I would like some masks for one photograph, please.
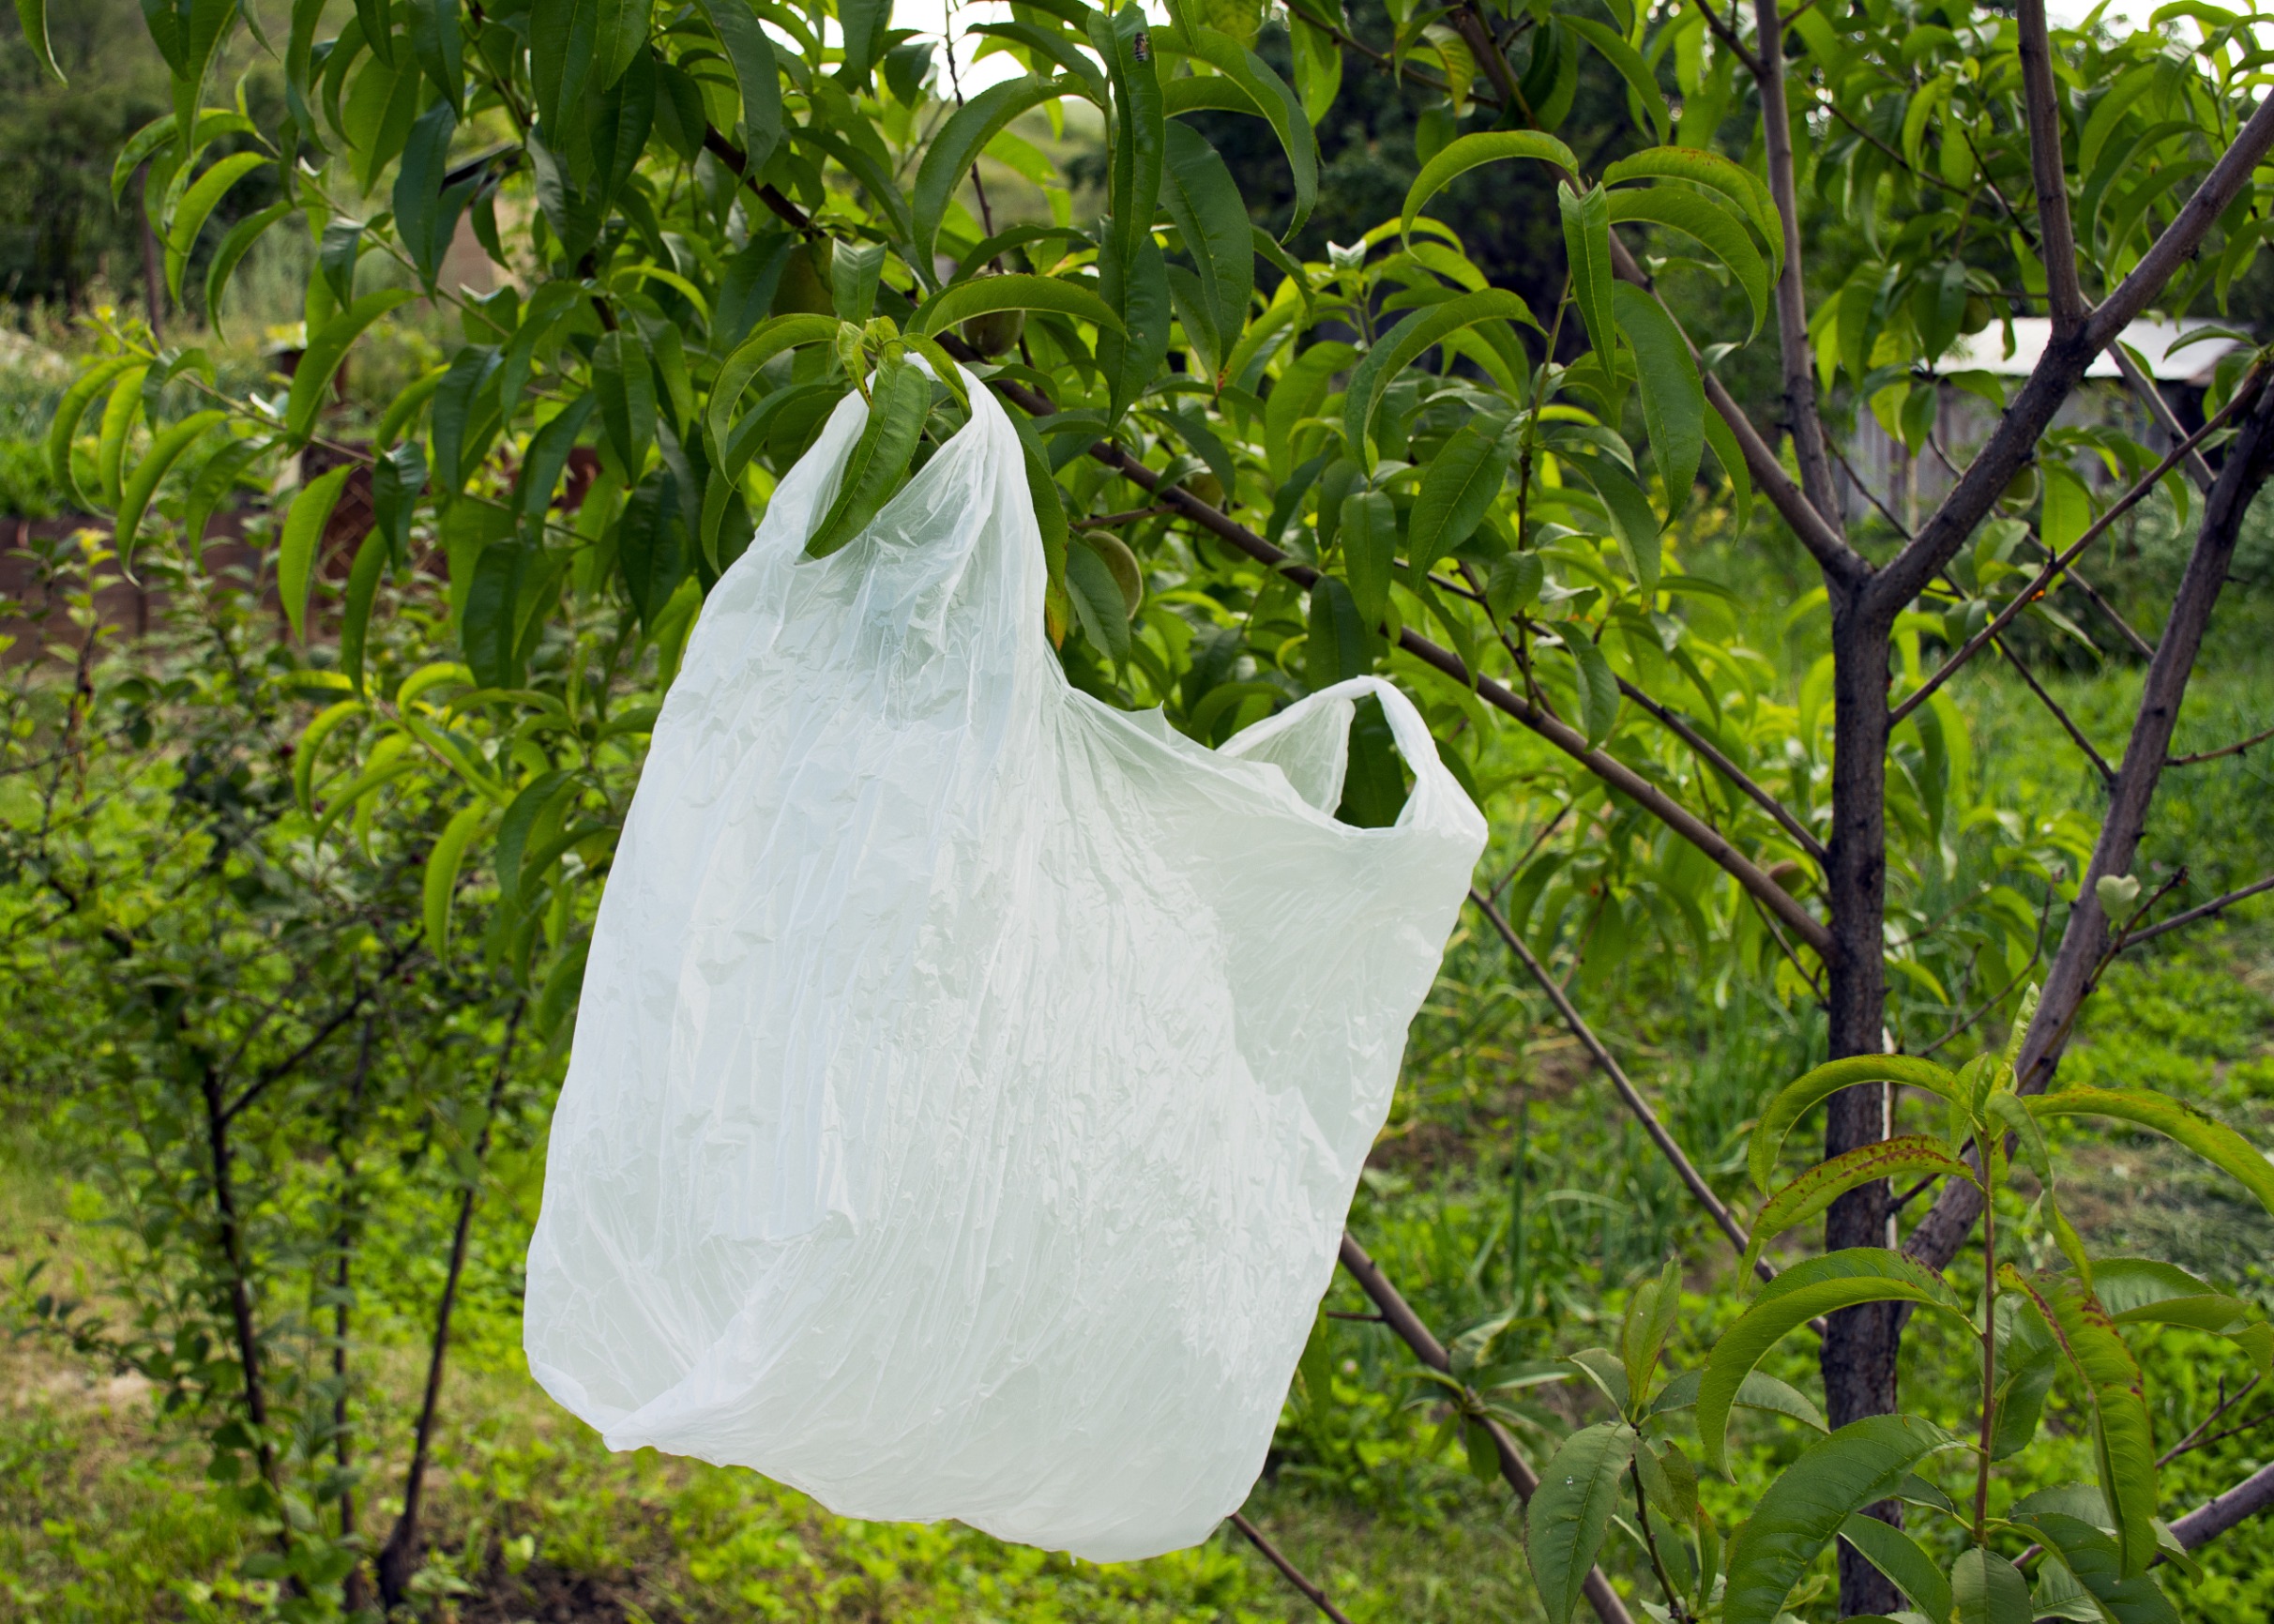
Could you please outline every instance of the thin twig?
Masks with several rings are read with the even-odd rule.
[[[2238,903],[2274,888],[2274,874],[2246,887],[2230,892],[2146,929],[2121,936],[2113,951],[2124,951],[2166,933],[2217,914]]]
[[[1243,1513],[1235,1511],[1229,1520],[1278,1570],[1285,1579],[1336,1624],[1351,1624],[1350,1620],[1333,1602],[1323,1589],[1296,1568]]]
[[[2239,742],[2214,750],[2168,758],[2164,764],[2167,768],[2191,766],[2242,753],[2257,745],[2274,737],[2274,728],[2269,728]]]
[[[1954,1040],[2011,994],[2035,968],[2042,957],[2054,887],[2049,882],[2041,904],[2032,953],[2026,964],[1995,994],[1987,998],[1931,1043],[1916,1053],[1922,1057],[1931,1055]],[[1906,1202],[1918,1191],[1915,1189],[1903,1199]]]
[[[1109,528],[1135,523],[1173,512],[1170,508],[1160,504],[1146,508],[1081,519],[1074,522],[1077,528]]]
[[[2244,1401],[2260,1384],[2261,1376],[2254,1373],[2243,1386],[2231,1395],[2225,1394],[2223,1377],[2221,1384],[2221,1397],[2220,1403],[2197,1426],[2158,1458],[2155,1464],[2159,1470],[2179,1456],[2214,1441],[2205,1435],[2221,1416]],[[2254,1426],[2267,1418],[2263,1416],[2247,1424]]]
[[[1972,637],[1889,713],[1888,725],[1891,729],[1966,663],[2033,602],[2042,596],[2052,582],[2121,516],[2147,495],[2183,457],[2255,399],[2262,380],[2255,376],[2237,388],[2233,399],[2200,430],[2173,449],[2085,530],[2076,542],[2048,562],[2039,575],[1980,630]]]
[[[2047,692],[2003,638],[1992,639],[1998,651],[2013,667],[2032,692],[2060,724],[2107,784],[2115,780],[2115,771],[2061,706]]]
[[[1618,684],[1623,693],[1672,732],[1770,816],[1821,868],[1828,859],[1825,847],[1786,806],[1740,768],[1684,719],[1621,677]]]

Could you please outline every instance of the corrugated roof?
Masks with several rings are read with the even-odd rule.
[[[2239,345],[2232,337],[2205,338],[2181,345],[2184,336],[2206,328],[2233,325],[2189,317],[2178,322],[2139,318],[2126,327],[2119,340],[2138,352],[2158,381],[2206,385],[2217,360]],[[2016,349],[2009,357],[2004,354],[2004,326],[1994,323],[1978,334],[1962,337],[1942,364],[1942,371],[1979,370],[2005,376],[2025,376],[2033,371],[2051,340],[2051,323],[2047,317],[2017,317],[2010,322]],[[2115,379],[2121,375],[2114,357],[2105,351],[2088,366],[2086,377]]]

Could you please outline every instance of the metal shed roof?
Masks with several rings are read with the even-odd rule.
[[[2219,358],[2238,347],[2236,340],[2221,337],[2201,339],[2174,350],[2188,333],[2228,325],[2194,317],[2174,322],[2145,318],[2135,319],[2119,337],[2140,354],[2157,381],[2206,386]],[[2004,327],[1994,323],[1978,334],[1961,337],[1944,363],[1944,372],[1972,369],[2008,376],[2025,376],[2033,371],[2052,338],[2049,318],[2018,316],[2011,321],[2015,348],[2010,357],[2004,354]],[[2121,376],[2114,357],[2105,351],[2087,367],[2087,378],[2113,379]]]

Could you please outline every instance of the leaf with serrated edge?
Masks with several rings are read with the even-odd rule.
[[[1507,159],[1531,159],[1574,175],[1581,166],[1569,147],[1554,136],[1536,131],[1491,131],[1464,135],[1450,143],[1427,162],[1409,188],[1402,211],[1401,228],[1409,235],[1421,207],[1453,179],[1482,164]]]
[[[2182,1102],[2145,1090],[2116,1090],[2084,1086],[2072,1086],[2029,1099],[2029,1110],[2039,1117],[2065,1116],[2100,1116],[2127,1121],[2161,1132],[2232,1176],[2274,1213],[2274,1163],[2240,1134]]]
[[[1742,1380],[1779,1340],[1814,1316],[1868,1301],[1908,1301],[1949,1314],[1963,1324],[1971,1323],[1963,1304],[1942,1276],[1891,1251],[1857,1247],[1809,1259],[1767,1283],[1755,1303],[1716,1342],[1699,1387],[1698,1427],[1707,1459],[1717,1469],[1724,1469],[1727,1415]]]
[[[1750,1174],[1756,1187],[1766,1193],[1784,1142],[1796,1122],[1817,1104],[1844,1088],[1865,1083],[1887,1081],[1922,1088],[1950,1101],[1959,1100],[1963,1092],[1956,1073],[1927,1061],[1904,1055],[1861,1055],[1831,1061],[1810,1070],[1777,1093],[1764,1111],[1750,1146]]]
[[[1770,1196],[1753,1221],[1751,1243],[1739,1266],[1740,1279],[1751,1280],[1756,1260],[1771,1239],[1827,1209],[1838,1197],[1859,1186],[1897,1175],[1923,1174],[1973,1180],[1971,1169],[1937,1140],[1924,1135],[1905,1135],[1857,1147],[1801,1175]]]
[[[1852,1513],[1892,1494],[1921,1459],[1954,1444],[1949,1433],[1918,1417],[1888,1415],[1863,1419],[1813,1442],[1768,1486],[1730,1544],[1722,1624],[1772,1624],[1794,1586]]]

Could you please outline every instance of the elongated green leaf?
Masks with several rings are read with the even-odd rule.
[[[909,330],[930,336],[972,317],[1005,311],[1045,311],[1071,317],[1118,334],[1124,325],[1103,299],[1076,282],[1021,273],[983,277],[951,286],[928,299],[912,317]]]
[[[1661,144],[1670,138],[1671,114],[1654,73],[1634,46],[1604,24],[1571,13],[1559,14],[1557,22],[1590,42],[1622,77]]]
[[[1742,206],[1768,247],[1771,282],[1781,279],[1783,263],[1783,237],[1781,220],[1766,183],[1737,164],[1715,153],[1677,146],[1660,146],[1620,159],[1605,168],[1602,177],[1606,185],[1641,177],[1684,181],[1723,193]]]
[[[198,439],[229,417],[226,411],[209,410],[192,415],[159,433],[132,474],[124,480],[113,544],[123,568],[130,567],[135,543],[147,506],[163,478]]]
[[[423,915],[429,950],[438,962],[447,960],[453,902],[466,847],[492,809],[486,800],[477,799],[454,813],[430,853],[423,875]]]
[[[1977,1546],[1962,1554],[1953,1567],[1951,1578],[1953,1617],[1957,1624],[2032,1624],[2034,1615],[2027,1582],[2009,1559],[1995,1553]]]
[[[1569,175],[1575,175],[1581,166],[1568,145],[1553,136],[1535,130],[1483,132],[1464,135],[1453,141],[1426,162],[1407,191],[1402,213],[1401,227],[1409,235],[1422,206],[1454,179],[1481,164],[1510,159],[1537,159]]]
[[[1449,334],[1478,324],[1498,321],[1517,321],[1538,326],[1522,296],[1501,289],[1488,289],[1458,296],[1408,316],[1377,340],[1353,372],[1345,393],[1344,428],[1349,446],[1372,467],[1371,427],[1384,392],[1401,371]]]
[[[165,275],[169,292],[177,301],[181,296],[182,276],[197,239],[213,210],[232,187],[254,171],[266,166],[270,160],[258,152],[232,154],[218,160],[191,184],[174,209],[165,243]]]
[[[1924,1089],[1952,1102],[1963,1102],[1963,1089],[1955,1072],[1924,1060],[1903,1055],[1861,1055],[1832,1061],[1812,1070],[1775,1095],[1763,1113],[1750,1145],[1750,1171],[1755,1186],[1766,1193],[1786,1138],[1797,1122],[1818,1104],[1846,1087],[1869,1083],[1892,1082]]]
[[[1615,347],[1615,327],[1610,293],[1614,282],[1610,261],[1609,200],[1599,187],[1580,193],[1565,183],[1557,187],[1558,205],[1574,298],[1584,320],[1590,341],[1608,365]]]
[[[1074,545],[1068,550],[1066,580],[1073,614],[1093,645],[1117,664],[1128,659],[1130,641],[1123,594],[1112,568],[1102,554],[1087,546]]]
[[[1021,440],[1023,465],[1044,550],[1046,569],[1045,627],[1054,645],[1062,641],[1070,623],[1072,605],[1065,582],[1069,531],[1062,494],[1054,479],[1046,451],[1029,421],[1023,413],[1011,412],[1009,417]]]
[[[1702,244],[1731,271],[1747,296],[1753,317],[1753,332],[1758,332],[1767,311],[1769,284],[1767,267],[1746,227],[1743,218],[1715,199],[1699,192],[1667,187],[1655,187],[1645,190],[1620,190],[1609,194],[1609,213],[1611,223],[1645,222],[1680,231]]]
[[[1113,17],[1093,13],[1084,20],[1092,44],[1105,63],[1114,96],[1108,204],[1112,221],[1113,256],[1125,275],[1133,271],[1144,245],[1151,241],[1151,227],[1160,186],[1165,138],[1165,119],[1157,58],[1148,48],[1140,52],[1140,39],[1149,41],[1149,26],[1143,10],[1128,3]]]
[[[1633,575],[1639,593],[1647,604],[1655,601],[1662,572],[1661,524],[1642,489],[1620,464],[1606,456],[1563,448],[1558,451],[1559,460],[1571,465],[1602,498],[1605,510]]]
[[[1934,1624],[1948,1624],[1952,1602],[1949,1582],[1930,1555],[1904,1533],[1883,1521],[1857,1512],[1845,1517],[1839,1532],[1910,1599],[1916,1608]]]
[[[278,572],[280,596],[295,636],[306,642],[305,617],[318,549],[332,512],[354,468],[349,464],[337,467],[305,485],[295,497],[287,513],[280,547]]]
[[[724,46],[741,96],[743,138],[748,160],[754,170],[767,162],[782,133],[782,114],[778,66],[773,46],[748,0],[698,0],[699,7]]]
[[[1904,1301],[1934,1309],[1970,1325],[1966,1308],[1942,1276],[1889,1250],[1856,1247],[1807,1260],[1765,1285],[1758,1300],[1716,1342],[1699,1387],[1698,1427],[1708,1463],[1724,1470],[1727,1415],[1743,1379],[1777,1342],[1816,1315],[1871,1301]]]
[[[184,547],[194,559],[202,546],[207,523],[221,501],[233,492],[246,469],[274,443],[265,437],[252,437],[234,441],[216,453],[193,483],[184,507]]]
[[[517,490],[517,504],[525,521],[540,524],[548,509],[573,445],[595,408],[597,397],[588,392],[574,399],[531,436]]]
[[[1215,67],[1225,81],[1236,84],[1252,111],[1269,122],[1286,156],[1295,194],[1294,209],[1285,235],[1290,237],[1304,225],[1316,203],[1318,175],[1317,144],[1300,98],[1261,57],[1226,32],[1197,23],[1157,42],[1165,51],[1177,51]],[[1182,79],[1163,87],[1165,92],[1178,87],[1213,83],[1204,79]]]
[[[2025,1293],[2082,1388],[2093,1416],[2096,1458],[2102,1494],[2117,1520],[2126,1573],[2143,1572],[2156,1553],[2157,1456],[2140,1369],[2104,1308],[2086,1287],[2069,1277],[2028,1276],[2006,1264],[1999,1270],[2000,1283]]]
[[[1769,1240],[1827,1209],[1838,1197],[1864,1184],[1893,1176],[1921,1174],[1974,1180],[1966,1163],[1948,1151],[1939,1140],[1920,1135],[1906,1135],[1863,1146],[1812,1169],[1773,1193],[1753,1221],[1751,1244],[1740,1265],[1740,1278],[1751,1279],[1756,1259]]]
[[[854,539],[874,518],[904,478],[930,406],[932,380],[911,362],[888,359],[878,366],[871,386],[871,407],[864,428],[846,462],[836,498],[805,544],[806,555],[816,558],[828,556]]]
[[[373,322],[418,296],[414,289],[397,288],[366,293],[334,316],[310,342],[295,371],[287,402],[285,417],[288,436],[296,443],[305,442],[312,432],[334,376],[352,344]]]
[[[1891,1495],[1920,1460],[1953,1444],[1949,1434],[1918,1417],[1891,1415],[1865,1418],[1811,1444],[1768,1487],[1729,1545],[1723,1624],[1772,1624],[1795,1585],[1854,1511]]]
[[[293,780],[296,802],[304,812],[313,813],[312,793],[314,775],[323,747],[331,734],[349,721],[366,714],[368,707],[362,700],[351,698],[339,701],[318,713],[305,728],[296,745],[293,759]]]
[[[1237,186],[1224,163],[1205,137],[1180,122],[1167,127],[1160,202],[1175,222],[1195,266],[1208,325],[1213,328],[1205,345],[1219,387],[1225,382],[1221,369],[1246,323],[1254,287],[1254,232]]]
[[[1387,614],[1397,540],[1396,513],[1389,496],[1380,491],[1359,490],[1345,496],[1342,502],[1338,536],[1343,551],[1347,580],[1359,615],[1370,627],[1381,622]]]
[[[341,667],[359,697],[366,693],[365,670],[369,626],[379,582],[389,550],[389,539],[377,527],[366,535],[359,546],[351,569],[343,605],[340,647]]]
[[[1540,1484],[1525,1510],[1525,1543],[1545,1615],[1551,1624],[1568,1624],[1581,1596],[1582,1587],[1608,1533],[1610,1520],[1620,1500],[1624,1477],[1638,1435],[1624,1422],[1602,1422],[1578,1431],[1566,1439],[1541,1470]]]
[[[72,465],[71,448],[80,423],[96,396],[111,387],[138,363],[130,357],[114,357],[98,363],[70,385],[56,405],[49,429],[46,448],[50,472],[56,484],[83,506],[87,498],[79,488]]]
[[[1734,1406],[1783,1415],[1822,1433],[1830,1430],[1819,1407],[1802,1392],[1784,1382],[1756,1370],[1747,1374],[1733,1400]],[[1693,1369],[1672,1377],[1652,1403],[1652,1415],[1694,1406],[1704,1373]]]
[[[1652,448],[1666,489],[1669,520],[1679,513],[1688,501],[1704,453],[1706,400],[1696,361],[1678,325],[1651,294],[1623,281],[1612,284],[1612,302],[1621,334],[1635,351],[1644,411]]]
[[[1490,418],[1475,418],[1462,425],[1427,465],[1408,522],[1408,558],[1416,572],[1426,573],[1439,559],[1461,546],[1475,531],[1501,490],[1508,472],[1510,449],[1505,423]]]
[[[644,627],[651,635],[692,563],[682,542],[676,480],[659,468],[640,482],[627,499],[618,525],[617,560],[627,591]]]
[[[235,271],[251,247],[271,227],[298,209],[296,204],[287,201],[274,204],[236,222],[219,243],[209,266],[204,289],[207,321],[219,331],[222,294]]]
[[[68,83],[68,78],[56,61],[50,40],[47,23],[47,0],[16,0],[16,9],[24,38],[38,64],[60,83]]]
[[[1596,641],[1576,629],[1565,640],[1565,649],[1573,662],[1583,730],[1590,749],[1601,745],[1615,728],[1622,698],[1615,675]]]
[[[457,117],[448,99],[439,99],[413,124],[402,156],[392,194],[398,236],[426,287],[433,287],[470,186],[450,189],[456,196],[446,196],[444,188],[449,147],[457,129]]]
[[[115,508],[122,494],[123,460],[129,436],[145,410],[144,384],[153,369],[138,365],[121,373],[112,388],[100,417],[96,459],[98,478],[102,499]]]
[[[2084,1589],[2113,1624],[2180,1624],[2180,1616],[2149,1573],[2125,1574],[2116,1541],[2091,1523],[2056,1511],[2016,1512],[2015,1521],[2036,1533]]]
[[[834,341],[840,326],[833,317],[808,313],[778,316],[761,323],[721,365],[706,408],[706,424],[715,446],[725,447],[734,412],[750,384],[767,361],[790,349],[811,343]]]
[[[508,902],[519,902],[522,862],[526,845],[540,818],[572,782],[572,774],[562,768],[541,774],[519,791],[502,817],[494,851],[493,865],[500,891]]]
[[[2274,1213],[2274,1163],[2240,1134],[2186,1104],[2149,1091],[2073,1086],[2030,1098],[2028,1107],[2039,1117],[2068,1116],[2099,1116],[2136,1123],[2170,1137],[2236,1178]]]
[[[620,331],[603,334],[592,355],[593,392],[599,400],[603,428],[621,465],[635,475],[642,467],[648,449],[656,442],[657,408],[653,372],[644,347]]]
[[[1032,108],[1078,91],[1078,83],[1032,75],[994,84],[972,97],[949,117],[926,146],[913,190],[915,264],[929,272],[941,225],[953,194],[968,180],[975,162],[990,142],[1017,116]]]

